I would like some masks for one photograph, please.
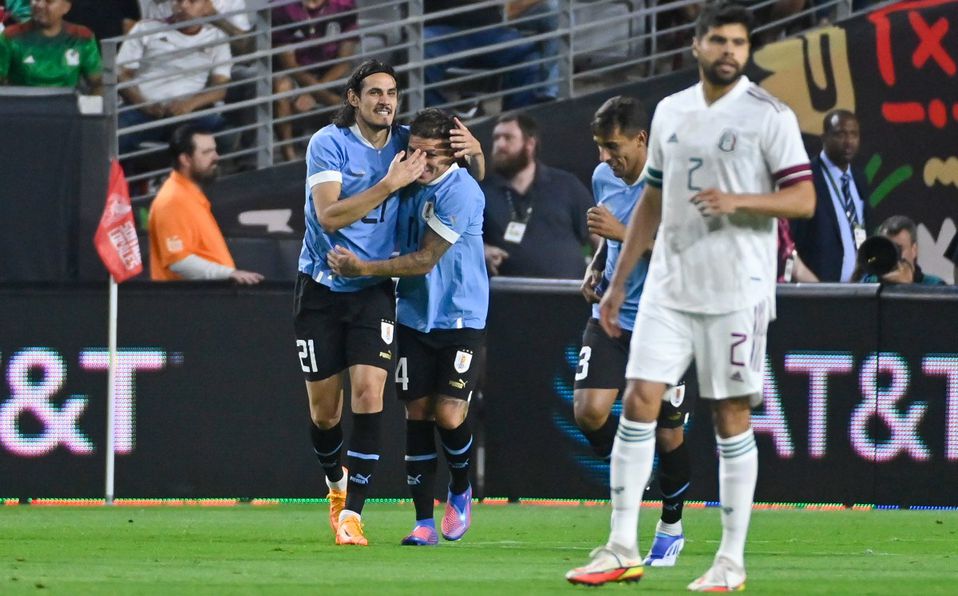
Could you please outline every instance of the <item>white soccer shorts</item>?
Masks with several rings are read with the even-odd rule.
[[[769,320],[770,304],[764,300],[752,307],[718,315],[699,314],[670,309],[651,302],[642,301],[631,340],[626,379],[640,379],[674,385],[681,379],[694,358],[696,365],[700,397],[711,399],[751,396],[753,407],[761,403],[766,345],[766,334]]]

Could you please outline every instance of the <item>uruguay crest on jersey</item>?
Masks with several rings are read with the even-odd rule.
[[[381,320],[381,337],[386,344],[391,344],[393,339],[394,329],[394,325],[391,321]]]

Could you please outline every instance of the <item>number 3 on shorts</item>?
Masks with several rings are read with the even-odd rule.
[[[400,357],[397,363],[395,375],[395,383],[401,386],[402,391],[407,391],[409,380],[408,376],[407,359],[406,357]]]
[[[589,369],[589,362],[591,355],[591,346],[583,346],[580,351],[578,365],[574,379],[576,381],[582,380],[587,378]]]

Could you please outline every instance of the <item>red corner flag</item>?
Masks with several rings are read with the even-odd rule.
[[[94,245],[104,265],[112,275],[116,283],[120,283],[142,272],[142,260],[136,233],[128,187],[121,167],[115,158],[111,164],[110,177],[105,207],[94,238]]]

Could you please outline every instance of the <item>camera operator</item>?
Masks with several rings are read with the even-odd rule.
[[[917,225],[908,216],[894,215],[885,220],[879,227],[878,236],[883,237],[892,243],[897,254],[897,263],[878,253],[891,251],[875,242],[869,242],[859,250],[857,268],[861,282],[874,283],[879,281],[897,284],[912,283],[926,285],[945,285],[944,280],[938,276],[924,273],[918,263]]]

